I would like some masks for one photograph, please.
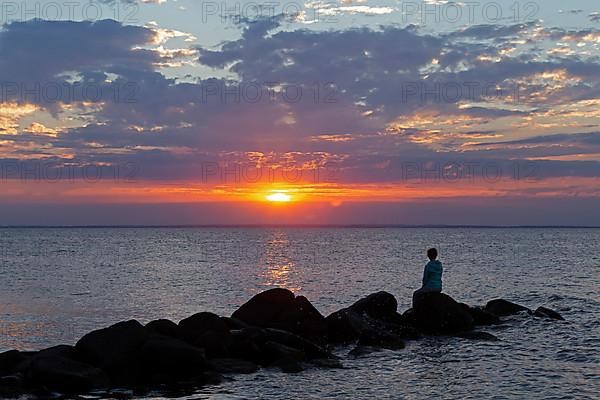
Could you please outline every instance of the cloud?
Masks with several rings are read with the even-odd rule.
[[[519,37],[526,43],[533,35],[587,37],[596,31],[571,32],[548,29],[541,35],[536,25],[476,26],[448,34],[423,33],[414,27],[386,26],[325,31],[283,29],[278,19],[241,21],[241,37],[212,48],[196,45],[174,54],[156,46],[170,37],[189,37],[184,33],[155,26],[129,27],[112,21],[86,22],[60,22],[32,21],[7,25],[0,33],[0,45],[7,57],[0,60],[1,79],[68,82],[67,74],[74,74],[84,81],[136,83],[137,100],[131,103],[107,101],[80,111],[61,104],[61,113],[87,117],[83,124],[57,127],[43,121],[20,121],[28,115],[21,113],[4,120],[5,130],[18,135],[2,135],[15,160],[19,154],[64,162],[109,164],[135,162],[146,180],[196,180],[204,162],[264,159],[274,163],[334,160],[344,172],[346,184],[393,183],[402,178],[402,163],[497,162],[508,169],[515,159],[591,155],[595,145],[582,131],[571,131],[583,118],[592,130],[596,116],[584,101],[598,97],[600,67],[596,60],[576,56],[548,58],[543,48],[503,53],[507,42]],[[229,79],[204,75],[183,81],[165,76],[163,66],[195,54],[198,65],[218,70]],[[598,162],[544,159],[547,176],[593,176],[598,173]],[[513,132],[548,137],[547,132],[511,126],[531,118],[547,122],[566,118],[565,125],[544,128],[564,131],[563,136],[547,138],[548,143],[519,143]],[[539,88],[527,101],[514,100],[510,87],[515,83],[526,89]],[[286,88],[304,93],[295,101],[285,98]],[[263,94],[256,102],[248,99],[258,83]],[[68,44],[50,51],[67,37]]]

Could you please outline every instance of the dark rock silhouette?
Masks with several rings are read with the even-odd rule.
[[[155,336],[148,339],[141,347],[139,357],[142,365],[145,381],[165,383],[172,383],[182,379],[191,378],[198,375],[206,369],[205,364],[205,350],[188,344],[178,339],[162,336]]]
[[[95,388],[101,388],[109,386],[108,376],[100,369],[65,356],[48,354],[35,356],[28,368],[25,377],[28,384],[34,386],[44,387],[50,390],[68,393],[79,393],[88,391]]]
[[[146,328],[154,332],[155,333],[170,337],[176,338],[180,338],[181,336],[180,330],[178,325],[172,321],[165,319],[155,320],[150,322],[146,324]]]
[[[539,306],[532,315],[539,317],[544,317],[559,320],[564,320],[564,318],[557,312],[551,309],[546,308],[542,306]]]
[[[475,322],[470,312],[449,296],[442,293],[424,293],[415,304],[413,309],[409,310],[405,315],[406,319],[416,326],[421,332],[434,335],[447,334],[469,331],[473,329]]]
[[[358,357],[385,349],[395,351],[405,348],[405,340],[417,339],[422,335],[448,335],[474,341],[494,341],[499,339],[488,332],[472,331],[475,325],[493,325],[501,323],[501,317],[526,311],[531,314],[528,308],[500,299],[490,301],[484,308],[460,303],[443,293],[429,293],[421,297],[414,308],[399,315],[395,297],[387,292],[374,293],[324,318],[307,299],[284,289],[272,289],[254,296],[230,317],[222,317],[209,312],[197,313],[176,323],[166,319],[153,320],[144,326],[135,320],[125,321],[86,334],[73,346],[62,345],[34,352],[8,351],[0,354],[0,397],[15,397],[29,393],[46,395],[52,392],[79,394],[95,389],[125,388],[141,391],[164,385],[171,388],[184,388],[222,382],[222,374],[248,374],[264,367],[287,373],[296,373],[308,368],[342,368],[340,360],[330,352],[330,347],[345,343],[355,345],[349,355]],[[540,307],[532,315],[539,317],[562,320],[562,316],[551,309]]]
[[[250,374],[255,372],[259,370],[259,365],[256,364],[250,361],[243,360],[232,358],[215,358],[207,362],[208,367],[213,370],[220,373],[229,373],[246,374]]]
[[[295,333],[304,337],[317,340],[323,338],[327,328],[325,323],[325,319],[317,309],[303,296],[296,296],[290,291],[286,289],[276,288],[257,294],[232,314],[232,318],[239,320],[249,325],[266,328],[273,328],[280,329]]]
[[[142,368],[140,356],[140,350],[151,334],[136,320],[124,321],[103,329],[97,330],[87,334],[78,341],[75,347],[84,361],[105,371],[110,377],[112,381],[118,384],[136,382],[140,381]]]
[[[468,331],[470,332],[465,332],[459,333],[455,335],[457,337],[471,340],[486,341],[497,341],[499,340],[496,336],[491,334],[487,332],[475,331]]]
[[[485,305],[484,310],[499,317],[513,315],[525,311],[531,314],[531,310],[528,308],[511,302],[503,299],[497,299],[490,301]]]
[[[354,341],[360,338],[362,334],[367,334],[372,337],[378,332],[386,332],[397,335],[400,338],[415,338],[417,334],[406,322],[403,318],[397,311],[397,302],[394,296],[386,292],[377,292],[359,300],[349,307],[343,309],[333,313],[326,318],[328,336],[329,342],[340,343],[346,343]]]
[[[463,303],[459,304],[470,314],[473,319],[475,326],[492,325],[496,325],[501,323],[500,319],[497,315],[490,313],[492,312],[487,311],[481,307],[473,307]]]

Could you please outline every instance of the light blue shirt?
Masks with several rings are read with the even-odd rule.
[[[424,269],[423,280],[423,287],[433,289],[442,289],[442,277],[443,269],[442,264],[439,260],[435,260],[427,263]]]

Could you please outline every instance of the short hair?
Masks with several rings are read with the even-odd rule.
[[[431,260],[435,260],[437,258],[438,254],[438,252],[436,248],[431,248],[427,250],[427,255]]]

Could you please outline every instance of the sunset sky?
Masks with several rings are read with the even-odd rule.
[[[1,4],[0,19],[0,225],[351,224],[576,225],[600,225],[600,4],[595,0],[519,2],[504,0],[476,2],[363,0],[275,2],[167,0],[73,2],[29,1]]]

